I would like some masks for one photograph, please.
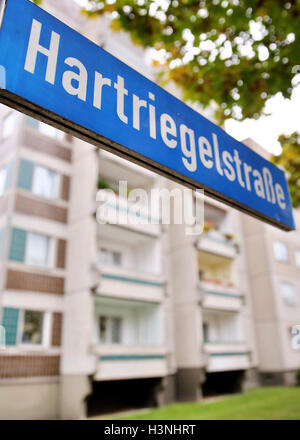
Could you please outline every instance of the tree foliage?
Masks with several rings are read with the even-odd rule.
[[[281,144],[283,148],[283,153],[279,156],[275,156],[272,158],[272,162],[283,167],[287,172],[288,180],[292,202],[295,208],[300,208],[300,137],[299,133],[295,132],[289,136],[281,135],[278,140]]]
[[[280,91],[285,98],[290,98],[294,87],[299,84],[300,64],[299,38],[300,34],[300,0],[121,0],[87,0],[86,14],[90,17],[97,17],[108,13],[112,20],[112,28],[117,31],[122,30],[128,32],[133,42],[147,48],[155,48],[160,55],[159,68],[161,82],[173,80],[182,90],[184,99],[200,103],[204,108],[210,106],[216,109],[215,118],[221,124],[228,118],[242,119],[249,118],[258,118],[264,111],[265,102]],[[300,180],[299,135],[295,132],[290,136],[280,136],[279,140],[283,148],[282,156],[272,158],[273,162],[284,167],[288,173],[292,200],[295,207],[300,207]],[[42,0],[33,0],[38,4]]]
[[[212,100],[217,104],[216,119],[220,122],[232,117],[237,119],[256,118],[262,114],[265,101],[280,91],[288,99],[295,84],[292,80],[296,73],[300,71],[299,37],[300,33],[300,0],[281,1],[275,0],[145,0],[89,0],[86,12],[89,16],[96,16],[108,13],[112,15],[112,27],[116,30],[122,29],[129,33],[134,43],[140,44],[146,48],[154,48],[164,55],[161,70],[165,80],[172,80],[182,88],[184,99],[198,102],[204,107],[211,105]]]

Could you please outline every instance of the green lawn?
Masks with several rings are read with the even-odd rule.
[[[224,399],[210,402],[198,403],[185,403],[169,405],[163,408],[150,410],[146,412],[141,412],[127,417],[117,418],[120,420],[252,420],[300,420],[300,387],[294,387],[290,388],[284,387],[271,387],[269,388],[261,388],[249,391],[247,393],[226,397]]]

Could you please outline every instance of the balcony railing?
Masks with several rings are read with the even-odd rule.
[[[104,296],[123,298],[155,302],[161,302],[164,296],[165,286],[165,281],[161,276],[153,274],[140,272],[140,271],[129,270],[118,266],[102,266],[98,265],[99,270],[98,274],[99,280],[99,284],[98,293]]]
[[[127,228],[140,233],[151,235],[157,237],[161,232],[161,220],[151,214],[151,209],[146,206],[129,203],[127,199],[118,195],[117,192],[113,194],[108,194],[104,202],[102,202],[103,211],[102,212],[100,200],[97,204],[97,218],[102,221],[119,226]]]
[[[93,353],[97,355],[97,369],[93,379],[98,380],[106,380],[155,377],[160,377],[167,374],[168,362],[168,357],[165,346],[128,346],[118,345],[112,346],[98,345],[93,347]]]
[[[128,359],[131,357],[138,359],[139,357],[144,359],[149,358],[155,357],[160,359],[165,357],[166,353],[166,348],[162,345],[145,345],[141,344],[137,345],[111,344],[95,344],[92,348],[92,352],[103,360],[122,359],[120,358]]]
[[[214,230],[210,230],[209,232],[203,234],[199,240],[197,246],[199,250],[232,259],[236,257],[239,251],[239,247],[237,243],[234,239],[234,237],[228,234],[224,234],[219,231]]]
[[[244,302],[244,295],[240,293],[239,289],[232,283],[224,282],[207,278],[200,281],[198,286],[199,294],[199,298],[204,308],[214,309],[235,310],[240,310]]]
[[[250,362],[250,356],[251,354],[244,341],[206,341],[203,346],[204,357],[206,360],[206,368],[208,372],[223,371],[237,370],[241,370],[249,368]]]

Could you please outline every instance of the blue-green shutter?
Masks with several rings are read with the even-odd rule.
[[[13,308],[4,307],[3,309],[2,316],[2,324],[5,329],[6,335],[6,345],[16,345],[17,339],[18,323],[19,313],[19,309]]]
[[[21,159],[20,163],[19,172],[18,183],[18,187],[25,189],[30,190],[32,189],[32,185],[33,175],[34,165],[32,162],[22,159]]]
[[[31,117],[27,116],[26,115],[25,120],[26,125],[27,125],[35,129],[38,129],[39,125],[39,121]]]
[[[8,163],[6,167],[6,173],[5,190],[6,190],[10,188],[12,183],[13,169],[14,165],[14,161],[12,161]]]
[[[27,232],[24,230],[17,228],[13,228],[11,232],[11,238],[10,249],[9,258],[11,261],[24,262],[25,258],[26,240],[27,236]]]

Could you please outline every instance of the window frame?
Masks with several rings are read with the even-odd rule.
[[[298,268],[300,268],[300,249],[296,249],[294,253],[295,255],[295,263]],[[296,256],[299,255],[298,257]]]
[[[123,335],[124,318],[122,316],[118,315],[112,315],[98,314],[96,324],[97,322],[97,343],[101,345],[122,345],[124,340]],[[113,320],[118,320],[119,324],[119,341],[115,342],[113,340],[113,323],[112,325]],[[107,327],[106,331],[108,337],[105,338],[105,340],[101,340],[101,334],[100,329],[101,321],[104,317],[107,321]]]
[[[36,197],[40,197],[44,199],[51,200],[58,200],[59,198],[60,191],[61,185],[61,177],[59,173],[43,165],[39,164],[34,164],[33,174],[32,179],[32,186],[31,191]],[[37,173],[37,169],[40,169],[38,168],[43,169],[49,171],[54,174],[55,178],[55,182],[54,195],[53,197],[49,197],[45,195],[36,193],[34,189],[36,185]]]
[[[34,118],[29,116],[25,116],[25,123],[27,127],[30,127],[30,129],[38,131],[42,136],[44,136],[49,139],[60,142],[66,142],[66,135],[63,131],[51,126],[51,125],[42,122]],[[47,129],[42,130],[44,126],[49,128],[49,133],[47,133]],[[52,130],[55,135],[51,135],[51,130]],[[31,123],[30,122],[31,120],[35,122]]]
[[[110,249],[106,247],[100,247],[98,251],[98,261],[100,265],[109,266],[119,267],[119,268],[123,267],[123,261],[122,263],[123,258],[123,254],[121,251]],[[106,254],[110,254],[112,256],[112,260],[114,260],[114,257],[118,255],[119,263],[111,262],[105,262],[101,261],[101,254],[104,254],[104,250]]]
[[[7,169],[7,165],[6,165],[0,168],[0,175],[3,171],[4,172],[3,187],[2,189],[0,186],[0,197],[2,197],[5,192],[7,179],[7,174],[8,176]]]
[[[6,113],[2,120],[1,139],[4,140],[8,139],[9,138],[14,134],[14,129],[16,128],[17,124],[17,113],[13,110],[9,111],[11,112]],[[14,123],[12,127],[12,129],[8,130],[8,133],[5,133],[5,123],[10,117],[14,118]]]
[[[41,269],[53,269],[54,267],[55,253],[55,239],[52,237],[48,235],[34,231],[27,231],[26,243],[25,250],[24,263],[29,266],[31,267],[35,267]],[[47,263],[44,265],[31,263],[29,260],[28,252],[29,241],[29,237],[32,235],[37,235],[45,237],[48,239],[48,248]]]
[[[275,240],[273,243],[273,250],[276,261],[283,263],[288,263],[289,261],[289,250],[287,244],[279,240]],[[284,258],[283,259],[281,255],[279,255],[283,248],[286,250],[284,251],[286,254]],[[276,248],[279,244],[281,247],[281,249],[277,247],[277,250]],[[278,254],[277,252],[278,250]]]
[[[295,285],[292,283],[288,281],[283,280],[279,282],[279,290],[280,296],[284,304],[285,305],[289,307],[295,307],[299,304],[299,300],[298,296],[296,292]],[[282,293],[282,286],[284,285],[288,286],[287,285],[292,287],[292,291],[294,295],[294,298],[295,302],[289,303],[289,301],[287,298],[286,299]]]
[[[48,138],[55,140],[60,142],[65,140],[65,134],[63,131],[56,128],[48,124],[39,121],[38,128],[39,133],[40,133]],[[47,128],[49,131],[49,132],[48,134],[47,132]],[[53,135],[51,134],[51,131],[53,131]]]
[[[53,317],[51,312],[47,311],[38,310],[27,308],[19,309],[19,315],[18,322],[16,343],[16,347],[22,349],[38,350],[45,349],[50,347],[51,335],[51,325]],[[23,342],[22,339],[24,331],[25,317],[26,312],[36,312],[42,314],[41,335],[41,342],[37,344]]]
[[[203,343],[209,343],[210,339],[209,334],[210,336],[209,323],[207,321],[203,321],[202,324],[202,333]]]

